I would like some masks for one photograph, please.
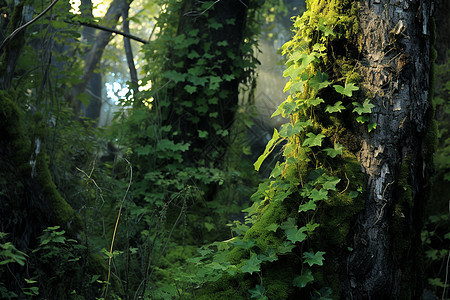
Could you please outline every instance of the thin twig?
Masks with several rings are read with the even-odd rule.
[[[109,32],[118,34],[123,36],[141,43],[146,44],[149,42],[145,40],[136,36],[114,29],[110,28],[100,25],[92,23],[83,22],[79,21],[69,21],[65,20],[64,22],[71,24],[78,24],[84,26],[93,28]]]
[[[48,7],[33,19],[21,26],[15,30],[4,40],[0,46],[0,52],[4,46],[5,47],[8,42],[12,39],[19,33],[24,29],[36,21],[40,18],[54,6],[59,0],[54,0]]]
[[[128,186],[121,203],[119,208],[118,215],[116,221],[110,248],[109,259],[108,266],[108,270],[107,283],[105,293],[105,299],[106,297],[108,292],[108,288],[110,283],[111,267],[111,263],[113,255],[113,248],[116,234],[121,213],[122,208],[127,195],[131,186],[133,175],[132,166],[130,162],[125,158],[123,158],[128,164],[130,167],[130,178]]]

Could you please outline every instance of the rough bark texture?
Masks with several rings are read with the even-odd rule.
[[[426,138],[429,134],[427,126],[433,114],[429,99],[431,61],[430,60],[430,18],[432,11],[432,1],[382,1],[360,1],[359,19],[360,25],[359,48],[361,52],[359,71],[361,75],[363,88],[374,98],[370,102],[375,104],[370,121],[377,123],[377,129],[368,134],[366,130],[361,130],[362,144],[359,157],[366,180],[365,209],[358,215],[352,238],[353,250],[341,266],[343,271],[342,284],[343,296],[347,299],[394,299],[401,298],[418,299],[421,295],[421,282],[418,256],[420,245],[421,210],[424,204],[426,179],[431,163],[428,159],[432,146]]]

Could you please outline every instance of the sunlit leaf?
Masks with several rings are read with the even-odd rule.
[[[333,85],[333,86],[337,92],[343,95],[350,97],[352,97],[352,92],[355,91],[359,90],[359,87],[356,86],[352,83],[350,83],[345,85],[345,88],[339,85]]]

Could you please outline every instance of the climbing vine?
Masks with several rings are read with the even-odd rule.
[[[272,115],[289,118],[289,122],[276,129],[264,152],[253,165],[257,171],[266,157],[279,145],[283,145],[283,161],[276,164],[268,180],[260,185],[257,192],[252,196],[253,205],[244,211],[247,215],[244,225],[236,220],[233,229],[234,237],[226,241],[213,243],[200,249],[201,256],[191,260],[198,267],[197,276],[190,278],[198,285],[206,285],[201,294],[206,299],[213,293],[220,291],[223,295],[267,299],[275,296],[285,298],[292,294],[326,298],[339,291],[339,281],[333,277],[337,270],[324,262],[337,258],[337,251],[344,246],[352,216],[362,208],[363,185],[359,164],[349,148],[354,148],[351,130],[361,125],[369,132],[376,129],[376,123],[370,122],[370,115],[373,104],[359,92],[358,82],[359,78],[354,66],[355,50],[340,52],[334,50],[337,45],[342,45],[355,37],[358,25],[355,15],[357,3],[350,1],[341,1],[324,5],[310,1],[308,11],[294,20],[294,37],[281,48],[287,57],[285,76],[290,78],[284,90],[290,94]],[[238,292],[232,288],[238,282],[241,288]],[[219,278],[226,278],[225,283],[217,283]],[[271,263],[276,261],[278,266],[276,271]]]

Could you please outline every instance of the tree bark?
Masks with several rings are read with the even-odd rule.
[[[75,98],[86,90],[91,81],[91,78],[95,75],[94,71],[99,65],[101,58],[106,47],[110,41],[113,33],[106,31],[100,31],[95,37],[94,42],[91,47],[84,60],[85,62],[83,70],[83,75],[79,84],[74,89],[72,93],[72,107],[77,115],[81,115],[81,109],[80,102]],[[110,5],[106,14],[102,21],[103,25],[112,27],[113,28],[115,27],[122,13],[123,0],[114,0]],[[95,107],[95,110],[98,114],[100,107],[98,97],[92,97],[93,106]],[[96,77],[93,84],[99,79]]]
[[[360,130],[362,145],[359,156],[366,182],[365,205],[353,227],[354,231],[350,238],[353,250],[341,265],[342,273],[342,289],[345,299],[396,299],[402,297],[417,299],[421,297],[422,281],[420,274],[420,246],[421,214],[426,196],[426,180],[431,168],[430,153],[433,149],[431,135],[428,128],[433,115],[429,97],[430,91],[430,70],[431,66],[430,47],[432,1],[400,1],[394,4],[390,1],[371,1],[360,1],[359,15],[360,25],[359,43],[360,51],[359,71],[363,82],[362,86],[373,98],[372,103],[376,105],[372,111],[371,122],[377,122],[377,128],[371,134],[364,130]]]

